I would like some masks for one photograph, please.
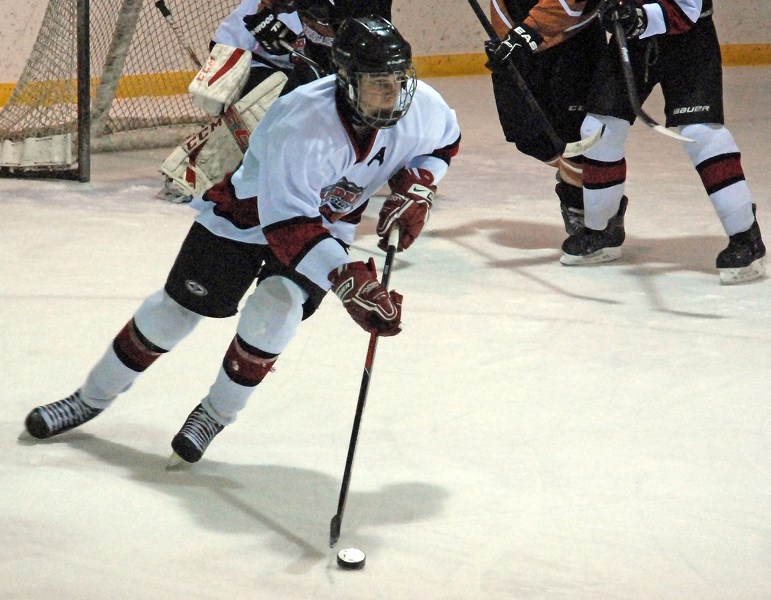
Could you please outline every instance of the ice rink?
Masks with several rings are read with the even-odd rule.
[[[18,439],[28,410],[71,394],[144,298],[161,286],[192,219],[191,208],[158,200],[158,165],[169,150],[97,155],[91,183],[0,180],[0,385],[4,398],[0,421],[0,596],[5,600],[334,599],[397,600],[769,600],[771,591],[771,280],[721,287],[713,263],[727,238],[681,145],[637,123],[628,143],[627,238],[620,262],[590,267],[563,267],[558,261],[564,233],[550,170],[503,142],[487,76],[430,80],[457,111],[464,135],[460,153],[443,181],[427,231],[397,262],[391,282],[404,296],[404,334],[379,342],[339,545],[329,549],[329,519],[335,514],[368,339],[332,296],[305,324],[238,420],[215,440],[202,461],[184,472],[164,471],[172,437],[210,387],[237,320],[208,321],[150,369],[104,414],[81,428],[44,443]],[[771,169],[769,163],[771,66],[725,69],[728,125],[739,144],[767,243],[771,241]],[[362,224],[354,256],[384,258],[375,247],[376,200]],[[368,553],[364,571],[344,572],[335,564],[335,551],[350,545]],[[645,105],[654,118],[664,121],[660,97]]]

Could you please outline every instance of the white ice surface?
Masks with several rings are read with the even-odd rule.
[[[339,548],[355,546],[368,553],[363,572],[340,571],[328,543],[329,521],[335,512],[368,339],[332,297],[303,328],[239,419],[213,442],[203,461],[183,473],[164,471],[171,438],[194,405],[205,395],[235,329],[235,319],[206,321],[173,352],[159,360],[110,410],[84,427],[42,444],[17,440],[29,409],[71,394],[143,298],[161,286],[191,221],[191,209],[154,199],[162,151],[95,156],[93,183],[0,180],[0,513],[0,596],[4,599],[321,599],[768,600],[771,595],[771,284],[768,279],[739,287],[720,286],[713,261],[727,240],[681,145],[636,124],[629,143],[627,238],[620,262],[587,268],[563,267],[557,260],[564,235],[550,171],[502,141],[487,77],[433,79],[458,112],[464,134],[462,150],[443,183],[427,233],[399,260],[391,282],[404,296],[404,334],[380,341],[364,416]],[[771,242],[769,82],[771,67],[726,69],[727,112],[767,237]],[[383,256],[374,246],[374,205],[361,227],[356,256]],[[660,99],[645,107],[663,121]]]

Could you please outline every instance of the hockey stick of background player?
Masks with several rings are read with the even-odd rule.
[[[512,58],[508,57],[505,62],[507,71],[523,96],[528,106],[537,117],[540,122],[540,128],[549,139],[556,152],[567,158],[574,157],[580,155],[598,143],[604,131],[604,128],[587,138],[576,142],[566,143],[561,139],[554,129],[551,123],[514,64]],[[491,42],[499,44],[500,40],[487,16],[480,6],[477,0],[468,0],[471,7],[489,37]]]
[[[671,131],[659,124],[644,111],[641,105],[635,81],[633,68],[631,63],[627,39],[623,29],[619,20],[615,19],[613,25],[613,36],[619,51],[620,62],[630,104],[634,113],[641,121],[654,130],[662,134],[684,142],[693,142],[696,141]]]
[[[360,425],[368,391],[378,338],[378,334],[372,333],[370,338],[363,371],[359,394],[349,445],[338,503],[337,512],[332,518],[330,524],[330,548],[334,548],[340,536],[343,515],[345,508]],[[394,224],[388,235],[386,256],[381,279],[381,283],[387,290],[399,238],[398,225]]]
[[[240,114],[231,106],[222,112],[221,117],[231,133],[242,152],[245,152],[248,147],[249,131]],[[178,41],[193,63],[198,69],[202,69],[202,64],[191,45],[186,39],[184,34],[174,19],[172,14],[163,0],[156,0],[155,5],[160,12],[175,35]]]

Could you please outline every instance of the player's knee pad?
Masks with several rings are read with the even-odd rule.
[[[297,284],[282,276],[272,276],[260,282],[255,290],[243,306],[236,333],[248,344],[266,353],[277,355],[283,351],[291,340],[303,318],[303,306],[309,295]]]
[[[203,317],[183,307],[168,296],[164,290],[159,290],[144,301],[136,312],[133,320],[142,336],[154,345],[166,351],[170,350],[180,341],[190,334]]]
[[[246,387],[253,387],[260,383],[272,369],[278,355],[271,353],[265,352],[249,344],[237,334],[226,352],[223,362],[223,369],[228,378],[236,384]]]
[[[695,167],[706,160],[716,156],[735,153],[739,152],[738,147],[731,133],[721,124],[690,124],[680,127],[681,135],[693,139],[694,143],[684,143],[685,149]]]
[[[587,114],[582,122],[581,131],[582,138],[587,138],[599,131],[604,124],[605,130],[601,140],[597,145],[585,152],[584,156],[593,160],[605,162],[613,162],[621,160],[624,156],[624,148],[626,139],[631,126],[629,122],[623,119],[603,115]]]

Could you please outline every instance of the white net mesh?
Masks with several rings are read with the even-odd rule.
[[[132,149],[172,145],[209,120],[202,111],[194,107],[187,93],[187,86],[197,70],[176,36],[152,0],[90,0],[92,150]],[[36,42],[12,95],[0,114],[0,144],[18,143],[24,140],[69,134],[73,145],[77,142],[77,0],[50,0]],[[212,34],[223,18],[237,6],[239,0],[167,0],[166,4],[187,41],[202,61],[208,54],[208,45]]]

